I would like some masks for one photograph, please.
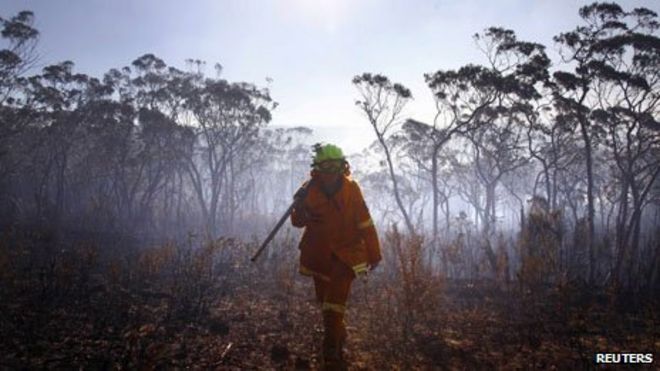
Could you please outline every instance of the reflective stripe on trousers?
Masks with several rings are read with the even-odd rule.
[[[346,309],[345,305],[328,302],[323,302],[322,309],[322,311],[331,311],[336,312],[342,314],[344,314]]]

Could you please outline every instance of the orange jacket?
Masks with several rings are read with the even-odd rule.
[[[333,196],[327,196],[321,189],[318,181],[314,181],[314,172],[312,172],[312,181],[302,207],[304,212],[294,210],[291,215],[291,222],[296,227],[305,227],[299,247],[301,251],[300,260],[300,273],[307,275],[314,275],[325,279],[329,276],[331,264],[332,255],[353,269],[356,274],[366,271],[368,265],[374,265],[381,260],[380,248],[376,230],[358,184],[348,176],[342,176],[340,189]]]

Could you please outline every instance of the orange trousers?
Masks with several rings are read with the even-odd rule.
[[[351,284],[355,276],[352,269],[340,261],[334,256],[332,256],[331,269],[328,282],[318,277],[314,277],[316,298],[322,305],[322,309],[324,328],[324,335],[323,348],[324,354],[331,356],[334,354],[341,358],[341,350],[346,339],[347,335],[344,319],[344,315],[346,308],[346,304],[350,290]]]

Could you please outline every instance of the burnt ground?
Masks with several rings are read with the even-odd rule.
[[[82,249],[71,258],[62,258],[47,266],[24,271],[16,255],[4,254],[0,309],[0,369],[166,369],[177,368],[218,369],[317,369],[322,332],[320,308],[314,303],[312,281],[296,274],[295,253],[267,258],[257,265],[244,264],[247,249],[241,253],[210,260],[203,249],[185,256],[162,247],[130,258],[104,261],[101,257],[89,258]],[[422,273],[402,275],[387,267],[381,267],[366,280],[354,281],[347,318],[349,336],[346,356],[352,370],[411,369],[465,370],[484,369],[595,369],[595,353],[654,353],[654,364],[633,366],[652,368],[660,363],[660,320],[657,303],[621,296],[616,299],[608,293],[567,284],[532,293],[488,281],[453,281]]]

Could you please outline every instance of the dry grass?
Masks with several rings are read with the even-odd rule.
[[[313,299],[312,281],[296,274],[297,256],[294,236],[284,234],[257,265],[248,263],[254,247],[229,239],[202,241],[195,238],[138,249],[112,250],[91,241],[77,241],[64,250],[40,233],[13,230],[4,232],[0,241],[0,292],[5,299],[0,302],[0,368],[31,368],[148,369],[192,366],[204,369],[317,369],[322,317]],[[497,276],[495,280],[447,280],[442,272],[428,264],[422,238],[405,237],[394,228],[383,236],[384,263],[365,280],[354,281],[347,319],[349,332],[348,357],[352,369],[570,369],[594,367],[592,359],[595,352],[639,351],[659,353],[657,304],[638,302],[631,311],[621,313],[606,294],[592,293],[566,279],[535,293],[507,288]]]

